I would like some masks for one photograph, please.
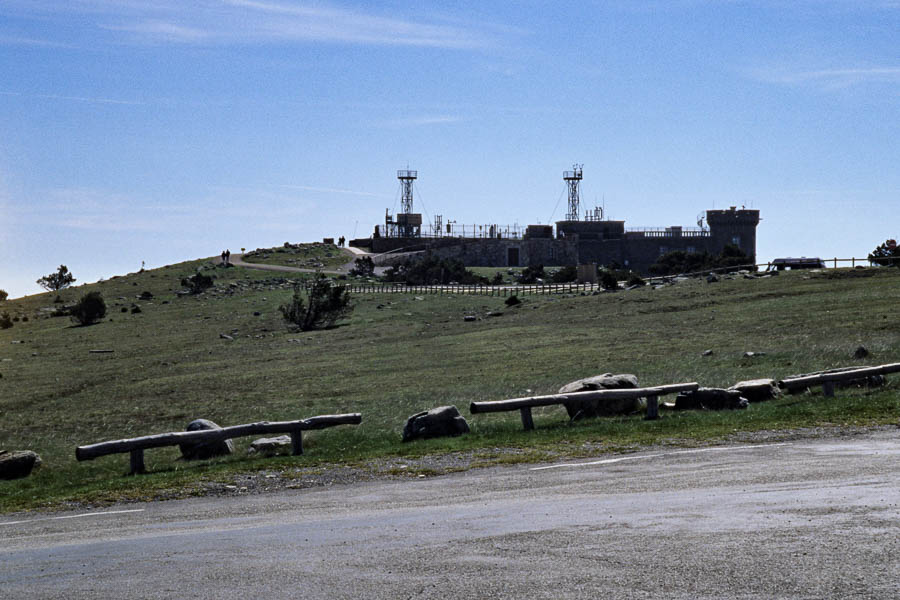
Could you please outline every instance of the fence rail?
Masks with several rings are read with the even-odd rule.
[[[302,455],[302,431],[321,429],[344,424],[361,424],[361,413],[351,413],[335,415],[321,415],[301,420],[277,422],[261,422],[239,425],[212,430],[173,432],[127,439],[102,442],[75,448],[77,461],[91,460],[110,454],[131,452],[131,474],[146,473],[143,454],[146,449],[184,444],[205,444],[223,441],[237,437],[278,433],[291,435],[293,455]]]

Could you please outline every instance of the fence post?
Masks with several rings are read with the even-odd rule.
[[[296,429],[290,433],[292,445],[292,455],[303,455],[302,438],[302,430]]]
[[[647,403],[647,413],[645,419],[648,420],[656,420],[659,418],[658,409],[658,396],[654,395],[646,397]]]
[[[521,418],[524,430],[528,431],[534,429],[534,425],[532,416],[531,407],[522,407],[520,410]]]
[[[855,268],[855,257],[852,257],[851,260],[851,267]]]
[[[141,474],[146,472],[144,461],[144,450],[142,449],[130,450],[130,475]]]
[[[834,268],[837,268],[837,257],[834,257]]]

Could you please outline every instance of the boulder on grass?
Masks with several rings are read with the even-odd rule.
[[[759,402],[774,399],[780,394],[780,389],[773,379],[757,379],[739,382],[730,387],[729,390],[736,390],[750,402]]]
[[[470,432],[468,425],[455,406],[443,406],[413,415],[407,421],[403,430],[402,439],[404,443],[416,439],[421,439],[444,436],[455,436]]]
[[[274,456],[280,454],[291,454],[293,450],[291,437],[288,434],[271,438],[260,438],[253,441],[248,449],[248,454],[258,453],[264,456]]]
[[[206,459],[216,456],[233,454],[234,449],[232,441],[228,440],[217,440],[209,442],[195,443],[184,443],[178,445],[185,460]],[[188,424],[186,431],[222,430],[222,428],[213,422],[206,419],[197,419]]]
[[[640,411],[646,406],[646,400],[641,398],[633,399],[579,400],[568,401],[564,404],[571,420],[575,420],[590,417],[622,415]],[[631,374],[613,374],[607,373],[571,382],[561,387],[558,393],[563,394],[606,389],[633,389],[638,387],[638,381],[636,376]]]
[[[746,409],[750,403],[738,390],[715,388],[700,388],[695,391],[680,392],[676,397],[675,406],[676,410],[702,409],[709,410],[740,409]]]
[[[22,478],[30,475],[33,469],[41,465],[42,462],[38,454],[32,451],[6,451],[4,450],[0,452],[0,479],[7,480]]]

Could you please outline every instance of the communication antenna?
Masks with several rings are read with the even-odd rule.
[[[580,195],[580,185],[582,178],[582,165],[574,163],[572,171],[564,171],[563,178],[567,185],[568,189],[568,212],[566,215],[566,220],[571,221],[579,221]]]
[[[412,170],[398,170],[397,177],[400,181],[402,190],[401,195],[401,213],[409,214],[413,212],[413,183],[417,178],[417,171]]]

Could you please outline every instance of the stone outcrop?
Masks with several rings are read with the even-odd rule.
[[[0,479],[7,480],[22,478],[30,475],[34,469],[42,464],[40,456],[34,452],[29,450],[23,451],[5,451],[0,451]]]
[[[628,414],[642,410],[645,406],[645,399],[610,399],[606,400],[574,400],[564,403],[571,420],[577,420],[589,417],[608,416]],[[587,391],[609,389],[633,389],[638,387],[638,381],[636,376],[631,374],[613,374],[607,373],[568,383],[559,389],[559,394],[566,394]]]
[[[185,460],[202,459],[206,459],[216,456],[233,454],[234,448],[233,443],[231,439],[203,443],[179,444],[182,455]],[[206,419],[197,419],[188,424],[186,431],[194,431],[217,430],[222,428],[213,422]]]
[[[780,394],[780,390],[774,379],[757,379],[739,382],[728,389],[737,391],[750,402],[759,402],[774,399]]]
[[[402,439],[406,442],[416,439],[421,439],[444,436],[455,436],[470,432],[468,425],[455,406],[443,406],[419,413],[409,417],[403,430]]]

